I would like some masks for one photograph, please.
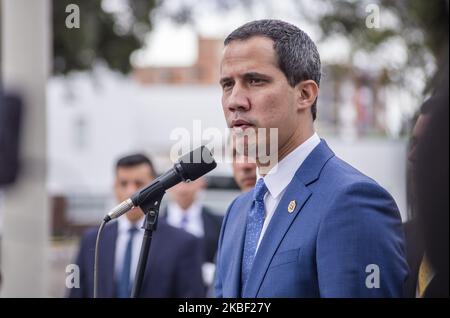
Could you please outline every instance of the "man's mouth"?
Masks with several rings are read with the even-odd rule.
[[[236,120],[233,120],[231,123],[231,127],[232,129],[236,129],[245,130],[253,126],[250,122],[240,119]]]
[[[242,183],[246,184],[250,184],[254,185],[256,182],[256,177],[246,177],[242,179]]]

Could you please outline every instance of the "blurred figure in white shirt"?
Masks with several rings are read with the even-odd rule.
[[[186,183],[180,183],[169,190],[171,200],[168,204],[164,215],[170,225],[181,228],[197,237],[202,241],[203,253],[203,264],[202,268],[204,283],[208,286],[212,285],[215,268],[215,259],[220,231],[223,217],[214,213],[209,209],[203,205],[202,200],[206,186],[206,182],[204,178],[200,178],[192,182]]]

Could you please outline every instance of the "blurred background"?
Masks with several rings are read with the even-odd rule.
[[[119,156],[134,152],[143,152],[151,157],[158,172],[162,173],[173,165],[170,156],[171,147],[177,142],[173,134],[174,129],[184,128],[193,135],[192,144],[208,142],[195,134],[195,121],[200,121],[202,131],[214,127],[227,134],[221,106],[221,90],[218,84],[220,57],[226,35],[247,21],[264,18],[277,18],[293,23],[305,31],[319,47],[323,69],[316,124],[317,133],[328,142],[337,155],[377,181],[393,195],[399,207],[404,221],[408,220],[408,206],[406,196],[406,157],[412,119],[428,95],[432,79],[444,50],[442,38],[448,38],[448,1],[399,0],[395,1],[271,0],[17,0],[1,0],[1,41],[2,103],[18,105],[17,122],[0,113],[0,125],[12,125],[8,130],[13,149],[10,161],[1,161],[2,168],[11,172],[11,177],[0,186],[0,266],[3,278],[0,293],[3,297],[64,297],[65,267],[73,261],[81,233],[88,227],[99,224],[103,216],[115,203],[112,193],[115,162]],[[205,202],[216,214],[222,214],[239,191],[232,177],[231,164],[224,162],[209,175]],[[0,144],[7,139],[0,134]]]

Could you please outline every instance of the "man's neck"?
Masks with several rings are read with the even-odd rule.
[[[304,132],[297,132],[290,138],[288,140],[285,144],[278,148],[278,152],[275,156],[275,158],[271,159],[269,165],[263,165],[257,160],[258,171],[260,171],[260,175],[264,177],[274,166],[280,162],[293,151],[307,140],[312,136],[313,136],[315,132],[313,128],[307,130]]]
[[[135,218],[130,219],[129,217],[125,216],[126,222],[127,220],[130,226],[134,226],[139,228],[142,225],[143,221],[145,215],[142,215],[141,217],[137,219]]]

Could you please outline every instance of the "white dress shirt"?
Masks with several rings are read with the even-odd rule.
[[[200,200],[195,200],[187,210],[183,210],[177,203],[173,202],[169,202],[167,208],[167,222],[171,225],[175,227],[181,228],[183,216],[187,215],[187,221],[184,227],[185,230],[195,236],[200,238],[204,236],[204,231],[202,215],[202,205]]]
[[[123,216],[118,219],[118,234],[116,242],[115,262],[114,266],[115,270],[115,275],[116,281],[119,279],[122,271],[125,254],[130,234],[129,231],[132,225],[138,228],[140,230],[134,234],[132,245],[131,263],[130,274],[130,282],[133,284],[139,258],[144,232],[142,228],[143,223],[145,218],[143,217],[134,225],[125,217],[127,216]]]
[[[265,208],[265,219],[258,243],[257,250],[273,215],[287,187],[292,180],[297,170],[312,151],[320,143],[320,139],[316,132],[313,135],[290,153],[268,172],[263,178],[268,190],[264,198]],[[258,168],[257,175],[257,179],[261,178]]]
[[[177,203],[173,202],[169,202],[167,208],[167,222],[171,225],[176,227],[181,228],[182,219],[185,214],[188,218],[183,229],[199,238],[204,237],[204,226],[202,216],[202,206],[201,193],[200,198],[193,202],[187,210],[183,210]],[[215,264],[206,262],[202,264],[202,272],[203,280],[207,286],[212,286],[214,278]]]

